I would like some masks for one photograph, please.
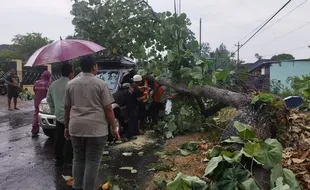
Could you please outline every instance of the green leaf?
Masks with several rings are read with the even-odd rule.
[[[260,190],[260,189],[253,178],[249,178],[249,179],[243,182],[242,183],[243,187],[244,185],[245,190]]]
[[[249,142],[245,144],[243,150],[246,153],[252,157],[258,156],[258,155],[260,152],[260,144],[258,143],[253,143]]]
[[[276,181],[276,187],[270,190],[291,190],[290,186],[286,184],[284,186],[283,181],[283,177],[279,177]]]
[[[194,83],[192,79],[188,85],[188,88],[191,89],[193,88],[193,83]]]
[[[274,168],[271,169],[271,173],[270,177],[271,185],[272,188],[276,186],[276,182],[279,177],[283,177],[283,169],[281,164],[279,163],[275,165]]]
[[[251,104],[254,105],[259,101],[259,96],[254,96],[251,101]]]
[[[173,137],[173,135],[171,131],[168,131],[166,134],[166,138],[169,139]]]
[[[281,144],[275,139],[268,139],[261,143],[260,144],[260,148],[261,146],[260,153],[254,158],[258,161],[263,164],[264,167],[268,169],[272,169],[276,164],[281,163],[282,157],[282,153],[283,149]]]
[[[174,61],[175,57],[173,53],[173,52],[170,51],[167,56],[168,63],[169,62],[170,62]]]
[[[229,76],[230,72],[227,70],[222,70],[224,71],[216,72],[215,71],[215,76],[217,80],[224,80]]]
[[[291,170],[285,168],[283,169],[284,183],[289,185],[291,188],[296,189],[300,189],[299,185],[294,174]]]
[[[205,190],[209,187],[208,186],[206,182],[199,179],[198,177],[194,176],[188,176],[181,174],[183,173],[178,173],[175,179],[167,184],[167,190],[188,190],[192,189],[197,190]]]
[[[187,150],[181,149],[179,149],[181,155],[186,156],[190,154]]]
[[[232,153],[233,152],[226,151],[224,151],[220,154],[223,156],[224,160],[225,160],[230,163],[236,162],[240,162],[241,161],[242,153],[240,151],[236,151]]]
[[[248,125],[241,123],[237,121],[235,121],[234,124],[234,126],[237,130],[239,134],[239,138],[240,137],[244,139],[255,138],[255,135],[253,131],[252,132],[252,127]]]
[[[182,78],[185,78],[191,76],[192,69],[187,67],[182,67],[179,72],[180,72]]]
[[[238,190],[238,184],[240,184],[245,181],[248,177],[248,175],[249,175],[247,170],[237,167],[233,168],[228,168],[223,170],[222,175],[219,179],[218,186],[219,189],[232,190]]]
[[[182,144],[180,147],[182,148],[180,149],[184,149],[190,151],[194,153],[198,153],[199,151],[198,147],[197,142],[193,141],[190,141],[190,142]]]
[[[244,141],[239,137],[231,136],[231,137],[221,142],[224,143],[233,143],[244,144]]]
[[[190,77],[191,75],[193,79],[201,80],[203,78],[202,69],[201,67],[197,66],[195,66],[190,74]]]
[[[213,159],[211,158],[215,157],[219,156],[220,152],[219,148],[217,147],[212,147],[214,148],[210,149],[207,151],[208,159]]]
[[[208,163],[207,167],[206,167],[204,176],[206,176],[213,172],[217,167],[219,163],[223,160],[223,157],[221,156],[217,156],[219,157],[213,157]]]
[[[177,127],[174,122],[170,122],[167,124],[167,128],[168,128],[170,132],[174,132],[177,128]]]

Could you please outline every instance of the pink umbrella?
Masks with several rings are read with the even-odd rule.
[[[66,40],[60,40],[47,45],[42,47],[35,52],[28,60],[25,66],[37,66],[46,64],[50,63],[54,63],[61,62],[76,58],[81,56],[86,55],[100,51],[105,49],[105,48],[99,45],[89,41],[81,40],[73,40],[70,39]]]

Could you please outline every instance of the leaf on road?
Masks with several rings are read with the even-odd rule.
[[[102,155],[109,155],[109,151],[103,151]]]
[[[139,152],[138,154],[139,156],[143,156],[144,152]]]
[[[133,170],[133,167],[120,167],[122,168],[118,168],[121,170]]]
[[[131,152],[125,152],[121,154],[124,156],[132,156],[133,153]]]
[[[186,156],[190,154],[187,150],[181,149],[179,149],[181,155]]]
[[[133,174],[137,173],[137,170],[136,169],[132,169],[131,172]]]
[[[70,176],[66,176],[62,175],[63,179],[68,182],[68,181],[72,181],[73,179],[74,178]]]

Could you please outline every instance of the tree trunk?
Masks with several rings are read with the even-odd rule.
[[[184,84],[177,84],[169,80],[162,80],[164,79],[158,81],[158,83],[165,85],[175,90],[180,93],[184,93],[196,97],[202,97],[212,99],[222,104],[231,106],[237,108],[238,110],[236,115],[228,124],[221,136],[221,140],[225,140],[231,136],[237,136],[237,131],[234,126],[234,122],[237,121],[250,125],[258,138],[264,140],[268,138],[276,137],[276,128],[279,123],[287,123],[286,119],[287,111],[284,105],[276,110],[270,105],[266,105],[260,108],[257,108],[250,104],[251,98],[250,94],[242,93],[238,93],[210,86],[195,86],[190,89]],[[253,175],[255,179],[260,185],[264,190],[270,190],[270,171],[266,170],[261,166],[254,164],[253,167]],[[278,97],[273,95],[274,98],[280,98]],[[238,145],[234,148],[240,148]]]

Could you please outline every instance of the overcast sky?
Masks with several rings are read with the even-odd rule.
[[[193,23],[191,28],[195,33],[197,38],[199,35],[199,17],[203,19],[202,41],[209,42],[213,50],[223,42],[230,51],[236,51],[235,44],[260,25],[279,9],[288,0],[182,0],[182,12],[186,13]],[[28,32],[40,32],[45,36],[54,40],[58,40],[60,36],[65,37],[73,34],[74,28],[71,23],[72,17],[70,14],[71,6],[71,0],[0,0],[0,44],[9,44],[14,34],[24,34]],[[248,62],[255,61],[254,53],[258,53],[266,58],[278,53],[291,53],[297,58],[310,58],[310,49],[306,46],[310,45],[310,40],[309,36],[310,30],[310,1],[306,1],[302,6],[265,31],[259,34],[240,50],[240,58]],[[156,11],[160,11],[173,10],[173,0],[148,0]],[[300,4],[306,0],[293,0],[271,23],[271,24],[289,12]],[[303,27],[295,31],[294,30],[302,26]],[[241,43],[248,39],[244,38]]]

